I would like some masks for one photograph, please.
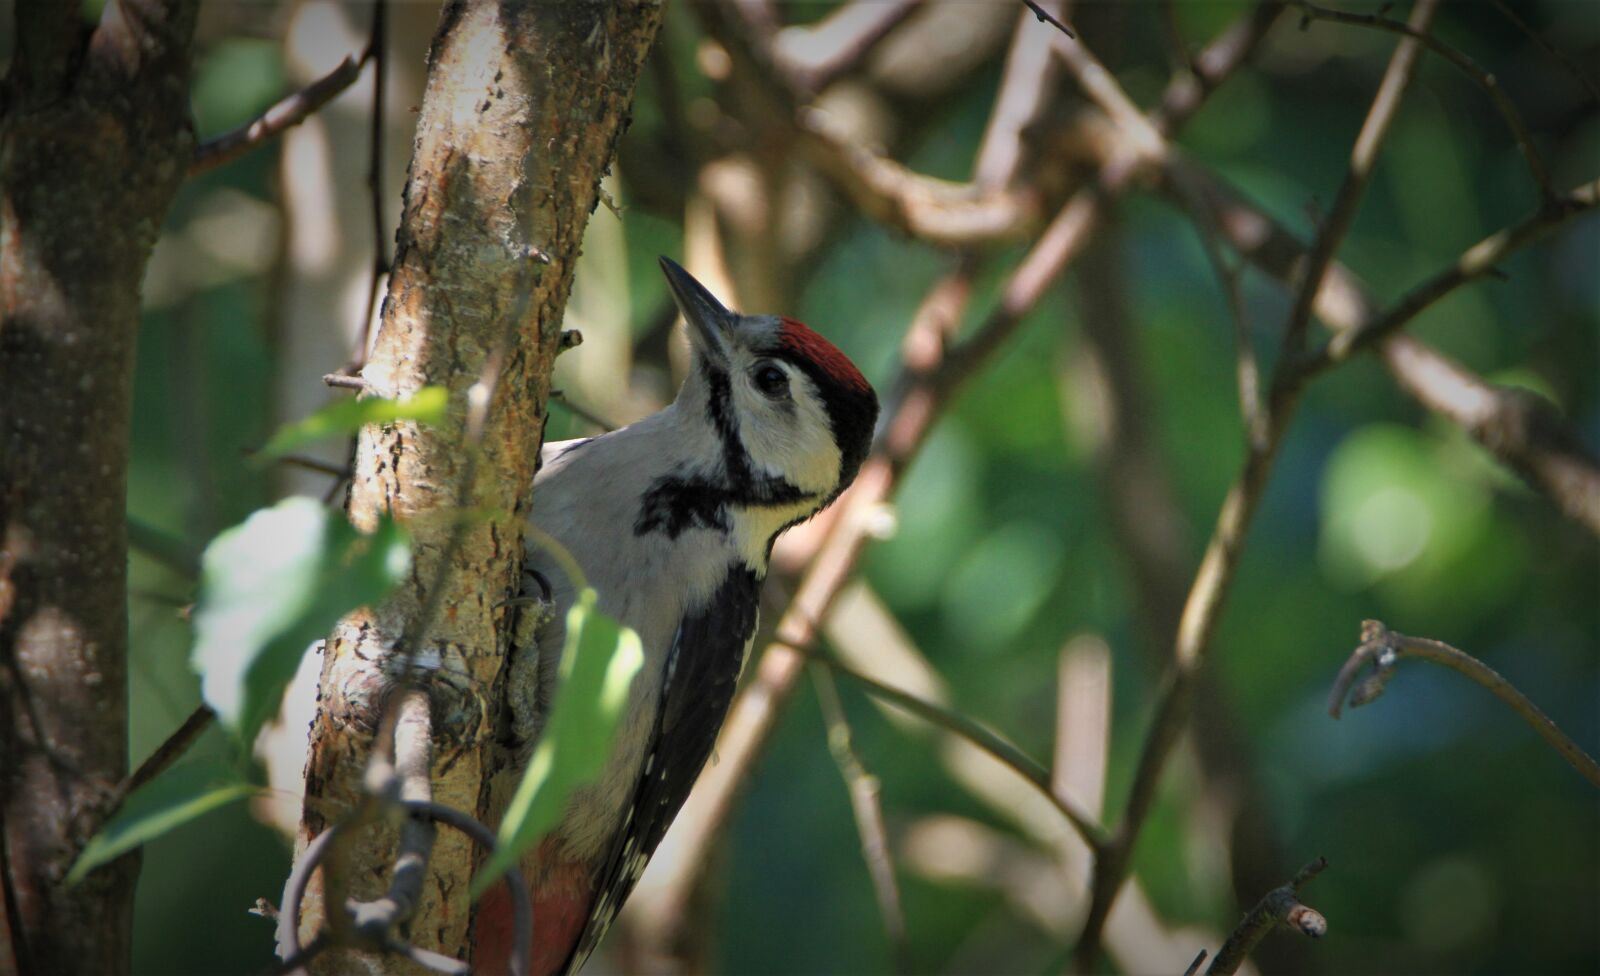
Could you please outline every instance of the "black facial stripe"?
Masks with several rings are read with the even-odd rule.
[[[722,444],[724,465],[729,482],[736,487],[753,480],[752,464],[740,438],[738,419],[732,406],[732,394],[730,377],[726,372],[708,363],[703,363],[702,368],[708,387],[707,415]]]
[[[691,528],[719,529],[726,532],[730,527],[727,511],[730,506],[745,508],[769,507],[794,504],[817,497],[782,479],[768,477],[752,478],[741,485],[719,483],[700,476],[671,475],[657,479],[646,492],[634,528],[636,536],[660,530],[674,540],[684,531]]]

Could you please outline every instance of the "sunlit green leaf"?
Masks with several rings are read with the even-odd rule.
[[[359,534],[342,516],[307,498],[295,497],[255,513],[243,523],[218,535],[203,554],[201,591],[193,618],[197,636],[191,662],[203,678],[202,695],[226,726],[247,743],[274,713],[307,647],[325,635],[340,617],[357,607],[380,603],[409,568],[409,539],[400,525],[385,519],[371,535]]]
[[[368,423],[385,424],[401,420],[413,420],[425,423],[437,423],[444,415],[449,395],[443,387],[429,386],[404,399],[367,398],[338,400],[299,421],[281,426],[259,453],[257,457],[268,458],[281,456],[305,445],[328,437],[352,434]]]
[[[639,635],[596,610],[596,592],[585,588],[567,614],[559,687],[549,720],[500,827],[498,850],[473,882],[474,897],[488,887],[557,820],[572,789],[597,777],[604,765],[633,680],[644,661]]]
[[[75,884],[91,871],[131,850],[213,810],[257,792],[261,788],[246,781],[228,764],[212,760],[183,764],[170,769],[128,796],[121,809],[104,828],[89,841],[68,874],[67,884]]]

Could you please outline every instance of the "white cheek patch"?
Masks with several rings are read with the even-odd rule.
[[[734,387],[734,400],[741,419],[740,431],[746,450],[757,469],[764,474],[780,478],[807,492],[822,494],[832,490],[839,476],[841,455],[833,437],[831,422],[818,391],[808,377],[790,364],[778,362],[789,378],[790,394],[788,400],[772,401],[753,388],[747,376]]]

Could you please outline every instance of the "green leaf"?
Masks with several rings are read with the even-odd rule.
[[[389,424],[401,420],[413,420],[434,425],[444,416],[448,401],[448,394],[444,387],[429,386],[402,400],[378,398],[343,399],[331,403],[302,420],[280,427],[256,456],[263,460],[285,455],[307,444],[329,437],[354,433],[366,424]]]
[[[473,897],[480,895],[557,821],[572,789],[596,778],[604,766],[634,678],[643,664],[642,645],[637,633],[596,610],[596,592],[585,588],[567,614],[558,690],[548,723],[500,826],[498,849],[472,883]]]
[[[87,844],[67,875],[67,885],[75,884],[97,867],[210,811],[258,792],[261,788],[246,781],[229,764],[216,760],[203,760],[173,767],[129,795],[119,811]]]
[[[326,635],[337,620],[355,608],[381,603],[409,567],[409,538],[401,526],[385,518],[371,535],[360,534],[342,517],[308,498],[296,497],[253,513],[245,522],[218,535],[203,554],[201,588],[194,616],[196,640],[191,662],[202,678],[202,697],[243,743],[251,743],[262,724],[276,714],[284,692],[308,646]]]

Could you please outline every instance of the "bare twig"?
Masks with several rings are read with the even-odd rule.
[[[1600,109],[1600,90],[1592,79],[1563,51],[1557,48],[1536,31],[1504,0],[1491,0],[1496,9],[1509,19],[1576,80],[1585,91],[1592,106]]]
[[[348,56],[330,72],[304,88],[282,99],[253,121],[202,143],[197,148],[189,166],[189,175],[193,176],[214,169],[243,155],[303,121],[350,86],[359,75],[364,59]]]
[[[1190,964],[1185,971],[1184,976],[1195,976],[1199,971],[1200,966],[1203,964],[1208,955],[1208,950],[1201,949]]]
[[[1339,332],[1323,348],[1307,358],[1299,367],[1302,372],[1314,373],[1336,365],[1363,348],[1383,339],[1447,294],[1464,284],[1492,273],[1500,261],[1513,252],[1533,242],[1574,215],[1600,206],[1600,178],[1554,198],[1555,202],[1542,208],[1532,216],[1517,224],[1492,234],[1464,252],[1458,259],[1410,291],[1386,313],[1355,328]]]
[[[1550,402],[1532,391],[1491,384],[1415,338],[1400,333],[1381,343],[1380,354],[1400,387],[1426,407],[1460,427],[1492,455],[1522,476],[1525,481],[1545,495],[1561,512],[1600,537],[1600,462],[1563,420]]]
[[[1165,90],[1159,103],[1151,113],[1151,121],[1159,131],[1169,135],[1198,110],[1209,94],[1251,58],[1286,5],[1280,0],[1260,0],[1249,13],[1232,24],[1191,60],[1191,72],[1175,76]]]
[[[549,394],[549,399],[560,404],[562,408],[582,420],[606,432],[616,430],[618,425],[612,423],[601,417],[590,410],[573,402],[568,398],[563,390],[557,389],[552,389]]]
[[[1340,200],[1313,248],[1312,270],[1303,275],[1266,407],[1264,439],[1259,446],[1249,446],[1240,473],[1224,499],[1209,542],[1187,597],[1175,640],[1173,660],[1164,679],[1154,715],[1142,747],[1128,799],[1108,850],[1095,860],[1089,909],[1074,954],[1076,966],[1086,970],[1098,954],[1104,924],[1127,873],[1134,847],[1154,801],[1164,766],[1189,717],[1196,682],[1240,559],[1247,534],[1290,421],[1310,373],[1292,368],[1292,353],[1304,339],[1293,323],[1308,312],[1333,252],[1352,219],[1367,175],[1420,52],[1420,42],[1407,36],[1397,45],[1357,142]],[[1436,0],[1418,0],[1411,23],[1424,30],[1437,6]]]
[[[216,717],[215,713],[209,706],[201,705],[193,711],[177,729],[158,745],[147,759],[115,789],[103,815],[102,825],[115,816],[129,795],[167,770],[188,751],[210,726]]]
[[[303,455],[281,455],[273,458],[274,462],[329,476],[341,481],[348,479],[351,475],[350,468]]]
[[[1286,327],[1285,356],[1298,356],[1304,346],[1312,305],[1326,271],[1353,222],[1376,162],[1379,150],[1398,111],[1402,96],[1416,72],[1422,47],[1429,36],[1426,31],[1437,5],[1422,1],[1415,8],[1403,40],[1397,47],[1352,149],[1346,172],[1332,204],[1313,243]],[[1307,12],[1315,8],[1305,3]]]
[[[1052,52],[1052,34],[1040,31],[1025,15],[1020,17],[1006,58],[1004,72],[973,167],[973,181],[979,187],[992,191],[1005,189],[1015,180],[1024,161],[1025,131],[1038,120],[1053,100],[1057,68]],[[1052,6],[1059,8],[1059,0],[1053,0]]]
[[[1049,24],[1054,27],[1068,38],[1076,39],[1075,33],[1065,24],[1034,0],[1021,0],[1031,10],[1038,21]]]
[[[366,382],[359,376],[342,373],[327,373],[322,378],[324,384],[331,387],[362,391],[366,389]]]
[[[369,40],[362,60],[372,59],[374,67],[374,87],[369,122],[368,169],[367,179],[373,238],[373,260],[364,315],[358,326],[351,362],[345,371],[353,375],[359,373],[367,358],[371,325],[377,310],[383,276],[389,272],[388,244],[383,221],[384,199],[382,177],[387,77],[386,67],[387,39],[387,0],[374,0]]]
[[[910,972],[910,954],[903,908],[890,854],[882,812],[879,780],[867,771],[853,745],[850,725],[831,672],[818,663],[812,667],[812,677],[827,729],[828,746],[848,790],[865,861],[869,872],[888,941],[899,972]]]
[[[1421,29],[1416,24],[1397,21],[1379,14],[1358,14],[1328,8],[1300,0],[1299,6],[1306,21],[1323,20],[1368,27],[1389,31],[1416,40],[1455,65],[1469,76],[1488,93],[1496,108],[1510,127],[1545,201],[1557,200],[1557,194],[1546,167],[1518,110],[1499,84],[1495,76],[1461,51]]]
[[[1015,772],[1039,791],[1071,825],[1091,850],[1102,849],[1110,839],[1094,816],[1055,789],[1050,771],[1009,741],[962,713],[885,684],[846,665],[827,655],[808,651],[808,657],[860,686],[875,698],[898,707],[970,743]]]
[[[1235,973],[1266,933],[1281,923],[1311,938],[1322,938],[1327,932],[1327,920],[1318,912],[1298,902],[1298,893],[1303,886],[1318,875],[1327,865],[1326,859],[1319,857],[1299,871],[1291,881],[1267,893],[1252,909],[1229,936],[1206,971],[1208,976],[1230,976]]]
[[[1174,183],[1187,202],[1203,248],[1222,289],[1234,328],[1237,385],[1240,411],[1248,443],[1258,450],[1265,445],[1266,419],[1261,399],[1259,366],[1242,291],[1243,263],[1230,265],[1224,256],[1219,241],[1220,233],[1210,210],[1199,201],[1197,191],[1180,171],[1176,171]]]
[[[1554,409],[1529,393],[1494,386],[1415,338],[1396,334],[1377,342],[1382,358],[1400,387],[1426,407],[1463,428],[1478,443],[1548,497],[1562,513],[1600,536],[1600,461],[1556,415]],[[1166,166],[1164,189],[1185,206],[1203,206],[1223,237],[1246,259],[1272,277],[1290,285],[1306,253],[1305,246],[1261,208],[1192,163],[1176,158]],[[1335,334],[1357,333],[1372,329],[1381,317],[1377,302],[1346,267],[1334,264],[1314,301],[1314,312]],[[1181,192],[1183,185],[1193,186],[1195,193]]]
[[[1485,688],[1510,707],[1593,786],[1600,787],[1600,765],[1532,702],[1500,674],[1473,656],[1440,641],[1408,636],[1389,630],[1380,621],[1368,620],[1362,623],[1362,643],[1342,667],[1329,698],[1329,713],[1337,720],[1348,695],[1352,707],[1368,703],[1381,694],[1399,660],[1409,656],[1449,667]],[[1351,687],[1360,671],[1370,662],[1375,672],[1351,693]]]

